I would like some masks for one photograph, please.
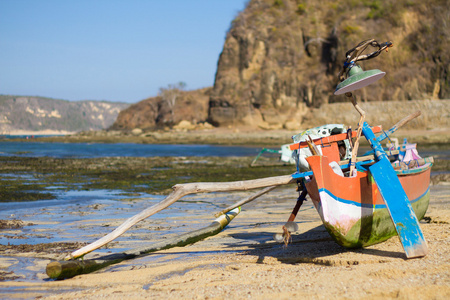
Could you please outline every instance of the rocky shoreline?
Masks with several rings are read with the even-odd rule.
[[[47,137],[37,137],[33,139],[22,140],[14,139],[3,139],[3,141],[21,141],[32,142],[36,141],[45,142],[82,143],[131,143],[154,144],[200,144],[223,145],[243,145],[267,147],[278,147],[284,144],[288,144],[292,143],[292,136],[302,131],[284,130],[269,130],[241,128],[213,128],[215,129],[193,130],[165,130],[143,131],[136,134],[132,132],[114,131],[102,131],[82,132],[77,134]],[[445,128],[438,128],[429,130],[413,129],[401,129],[391,136],[397,138],[401,141],[406,137],[410,142],[446,149],[450,143],[450,131]],[[364,139],[360,139],[362,144],[367,144]]]
[[[268,127],[246,127],[240,126],[214,127],[207,123],[192,124],[187,121],[182,121],[171,129],[148,129],[136,128],[125,130],[110,130],[88,131],[61,136],[47,137],[39,137],[38,141],[59,142],[68,142],[132,143],[187,144],[243,145],[278,146],[292,142],[291,137],[308,129],[330,123],[351,125],[355,131],[359,120],[359,115],[349,103],[333,103],[314,108],[296,123],[288,128],[283,128],[282,124],[273,124]],[[435,145],[439,147],[447,147],[450,143],[450,100],[417,100],[415,101],[397,101],[365,102],[360,105],[366,110],[366,121],[371,125],[382,125],[384,130],[388,129],[404,117],[416,111],[421,111],[421,115],[404,126],[392,136],[401,140],[406,137],[410,142],[429,145]]]

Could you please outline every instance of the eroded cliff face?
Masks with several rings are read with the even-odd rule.
[[[366,70],[377,68],[387,72],[385,78],[356,93],[364,101],[373,101],[450,98],[449,77],[449,52],[447,47],[450,41],[449,9],[447,1],[433,1],[429,2],[396,0],[386,1],[354,1],[350,0],[328,1],[300,0],[251,0],[244,11],[233,21],[220,56],[214,85],[209,104],[209,121],[215,125],[247,125],[268,128],[297,127],[311,107],[318,107],[322,104],[345,101],[345,96],[333,96],[337,82],[337,75],[345,56],[345,52],[363,40],[374,38],[380,42],[393,41],[394,46],[389,53],[360,64]]]
[[[448,48],[450,41],[450,9],[446,0],[431,0],[427,2],[416,0],[322,0],[250,0],[246,8],[232,22],[219,58],[214,87],[188,92],[182,91],[174,104],[159,97],[149,98],[129,107],[120,113],[112,129],[121,129],[171,127],[183,120],[196,124],[207,121],[217,126],[245,126],[269,129],[298,129],[306,121],[310,122],[314,120],[313,109],[327,103],[347,101],[345,96],[333,96],[338,81],[338,75],[347,51],[362,41],[373,38],[380,42],[393,41],[394,48],[374,59],[360,63],[364,70],[379,69],[388,73],[382,80],[354,93],[359,101],[420,100],[450,99],[449,69],[450,55]],[[350,104],[349,111],[354,111]]]

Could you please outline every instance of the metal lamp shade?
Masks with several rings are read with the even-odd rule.
[[[334,93],[336,95],[338,95],[353,91],[364,87],[375,82],[383,77],[386,73],[376,69],[371,70],[367,71],[363,71],[360,66],[356,65],[350,69],[347,79],[338,84]]]

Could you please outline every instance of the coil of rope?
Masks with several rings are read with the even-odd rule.
[[[346,52],[346,59],[341,70],[339,74],[339,80],[342,81],[345,79],[345,74],[354,66],[357,61],[368,60],[376,57],[384,50],[388,51],[389,48],[394,46],[392,42],[378,43],[375,39],[370,39],[361,42],[356,46]],[[370,46],[378,49],[368,54],[361,54]]]

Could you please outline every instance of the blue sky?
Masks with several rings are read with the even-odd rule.
[[[186,83],[186,89],[190,90],[213,85],[217,62],[232,20],[243,10],[248,0],[109,0],[0,0],[0,94],[40,96],[68,100],[104,100],[134,103],[157,94],[159,89],[181,81]]]

